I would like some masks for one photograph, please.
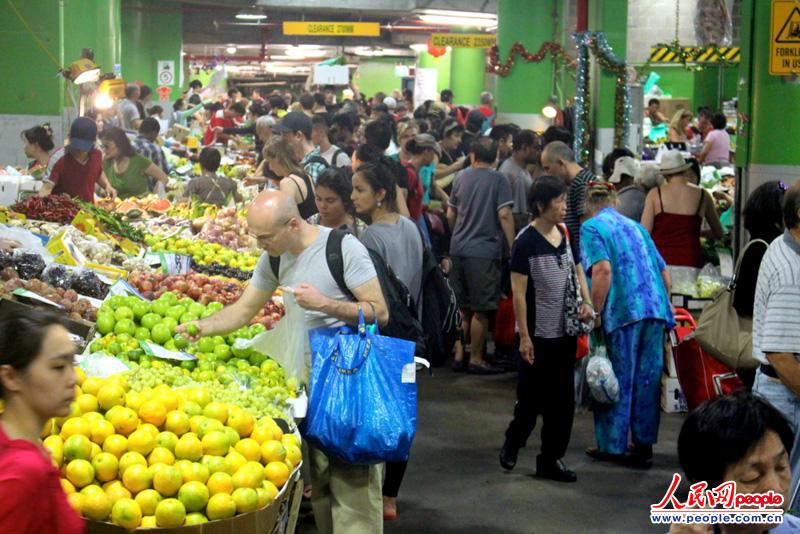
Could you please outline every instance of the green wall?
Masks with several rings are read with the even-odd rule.
[[[122,75],[126,82],[148,85],[154,92],[154,100],[158,100],[157,61],[162,60],[174,61],[176,73],[169,100],[175,100],[180,92],[180,66],[182,42],[182,16],[179,3],[154,0],[126,0],[122,9],[122,33],[121,37]]]
[[[655,72],[662,77],[657,84],[664,92],[669,94],[674,98],[685,98],[690,99],[693,112],[700,106],[708,106],[714,109],[720,109],[722,104],[719,100],[719,67],[708,67],[703,70],[694,72],[688,70],[681,66],[672,66],[656,65],[645,71],[645,78],[651,72]],[[737,95],[738,66],[737,67],[723,68],[723,83],[722,100],[729,100]]]
[[[451,80],[452,50],[438,57],[434,57],[427,52],[421,52],[418,56],[418,66],[421,68],[434,68],[438,70],[437,85],[437,90],[440,92],[445,89],[451,88]]]
[[[80,57],[83,48],[92,48],[95,53],[95,61],[101,68],[101,72],[106,73],[113,72],[114,65],[120,63],[120,0],[104,0],[100,2],[93,0],[70,0],[64,4],[64,55],[67,64]]]
[[[453,100],[455,105],[478,105],[480,101],[480,95],[485,86],[485,50],[480,48],[453,48],[452,53],[451,78],[451,86],[454,96]]]
[[[627,0],[603,0],[599,2],[590,2],[589,13],[589,30],[604,31],[608,42],[617,58],[626,58],[627,30],[626,24],[628,4]],[[616,76],[597,67],[599,91],[592,96],[592,104],[596,111],[596,121],[595,128],[615,128],[615,112]]]
[[[400,90],[402,78],[395,75],[395,67],[397,60],[393,58],[370,58],[361,60],[355,74],[354,79],[355,84],[359,87],[359,90],[369,97],[380,91],[389,94],[393,90]],[[413,67],[413,62],[404,60],[400,63]]]
[[[37,45],[35,40],[20,21],[7,2],[3,1],[0,5],[0,48],[3,52],[6,75],[13,73],[13,80],[7,77],[0,85],[0,114],[61,115],[62,83],[56,76],[59,66]],[[60,62],[60,55],[59,9],[57,0],[38,0],[34,2],[25,0],[14,0],[14,4],[50,53]]]

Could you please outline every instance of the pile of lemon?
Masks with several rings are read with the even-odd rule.
[[[131,391],[121,374],[107,378],[87,377],[78,369],[77,395],[70,417],[50,420],[43,432],[43,444],[62,473],[62,485],[73,508],[84,517],[96,521],[110,521],[127,529],[163,527],[171,528],[227,518],[261,509],[273,501],[301,460],[300,442],[294,434],[285,434],[272,418],[258,419],[239,407],[211,401],[210,393],[201,387],[177,389],[161,386],[151,390]]]

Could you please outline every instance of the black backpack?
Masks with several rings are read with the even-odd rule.
[[[389,313],[389,323],[380,329],[381,335],[413,341],[416,345],[415,355],[420,356],[424,355],[426,350],[425,339],[426,335],[417,317],[416,306],[414,300],[406,286],[397,277],[379,253],[367,248],[376,272]],[[344,261],[342,251],[342,240],[349,233],[343,230],[335,229],[330,232],[326,245],[326,260],[331,274],[342,292],[350,298],[355,301],[356,299],[346,284],[344,277]],[[270,257],[270,263],[273,273],[277,280],[279,272],[280,257]],[[371,317],[364,317],[368,322]],[[369,311],[365,310],[367,316]]]
[[[455,294],[446,275],[439,265],[434,254],[429,247],[424,246],[423,251],[421,295],[422,293],[422,308],[420,320],[424,331],[427,351],[426,355],[432,366],[440,366],[450,357],[458,334],[458,329],[461,319]]]

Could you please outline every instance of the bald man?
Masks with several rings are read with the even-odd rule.
[[[271,190],[260,193],[249,207],[247,220],[250,233],[256,238],[259,247],[264,251],[255,269],[251,280],[238,301],[219,312],[195,323],[201,336],[223,335],[246,325],[268,301],[279,286],[291,289],[298,304],[305,309],[306,329],[329,327],[344,323],[357,325],[359,308],[369,315],[373,308],[381,326],[388,322],[388,312],[375,270],[367,250],[355,237],[348,235],[342,241],[345,284],[358,302],[353,302],[340,289],[329,270],[326,257],[326,245],[331,229],[307,224],[299,215],[296,204],[292,198],[278,191]],[[328,456],[310,446],[309,459],[313,489],[312,503],[318,534],[380,534],[383,530],[383,513],[381,472],[378,465],[350,465]],[[270,256],[280,258],[277,278],[273,271]],[[311,364],[309,355],[306,363],[309,368]],[[183,324],[177,331],[185,332]]]
[[[579,244],[581,224],[584,218],[585,210],[586,187],[589,182],[595,180],[594,173],[582,168],[576,161],[573,150],[561,141],[552,141],[545,146],[541,156],[541,163],[545,174],[561,178],[568,186],[567,211],[564,223],[568,228],[572,252],[576,262],[580,261],[580,248]]]

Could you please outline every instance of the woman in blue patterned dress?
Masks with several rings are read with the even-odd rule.
[[[581,243],[582,263],[590,280],[592,301],[597,317],[597,325],[604,333],[609,357],[620,386],[619,400],[614,404],[596,406],[594,413],[597,448],[588,449],[586,453],[597,459],[623,462],[631,465],[648,466],[652,457],[652,445],[656,442],[660,417],[660,380],[662,371],[665,330],[675,325],[668,294],[670,281],[665,264],[648,233],[642,226],[616,211],[616,192],[613,185],[602,182],[591,182],[587,187],[586,212],[590,218],[581,227]],[[629,452],[629,433],[633,446]]]

